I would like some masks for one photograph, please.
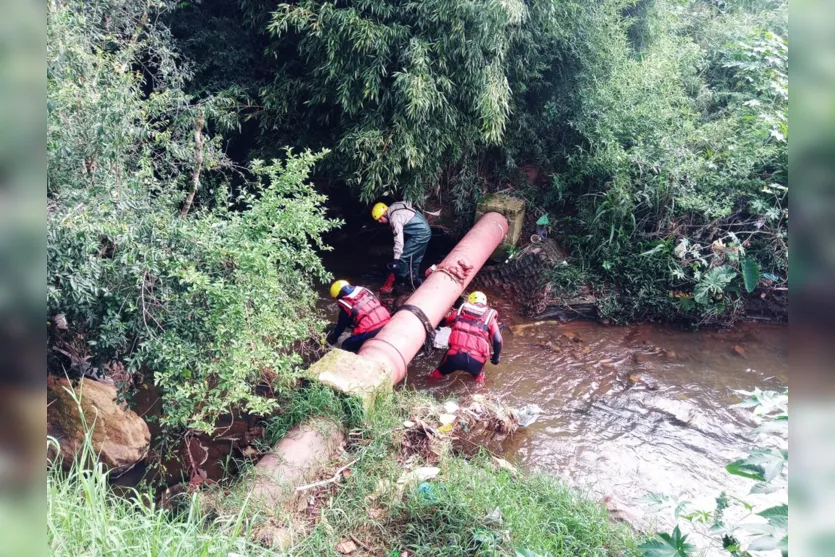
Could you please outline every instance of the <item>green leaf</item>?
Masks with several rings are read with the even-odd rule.
[[[782,538],[770,535],[766,535],[762,536],[758,536],[751,541],[748,546],[748,551],[769,551],[780,548],[784,538]]]
[[[771,507],[756,514],[767,519],[772,526],[786,530],[788,529],[788,504],[782,504],[782,505]]]
[[[779,486],[772,485],[766,482],[759,482],[752,487],[749,493],[752,494],[767,494],[775,492],[781,489]]]
[[[726,466],[726,471],[731,474],[751,479],[762,481],[766,481],[765,475],[765,471],[762,466],[748,463],[747,460],[743,459],[732,462]]]
[[[760,266],[753,258],[746,258],[741,262],[741,267],[745,288],[749,294],[755,290],[760,278]]]
[[[543,557],[543,556],[531,550],[527,549],[520,549],[516,548],[515,551],[515,557]]]
[[[788,452],[775,449],[755,449],[744,459],[735,461],[727,465],[726,469],[729,473],[740,476],[765,482],[769,482],[781,474],[785,463],[788,461]]]
[[[657,539],[646,542],[637,547],[643,557],[687,557],[691,552],[697,550],[694,545],[686,542],[687,535],[682,535],[678,525],[671,534],[662,533],[657,535]]]

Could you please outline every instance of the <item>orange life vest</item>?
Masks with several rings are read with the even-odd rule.
[[[391,317],[389,312],[371,291],[363,287],[354,287],[354,291],[338,300],[338,305],[350,315],[353,334],[356,335],[380,328],[388,322]]]
[[[490,324],[496,315],[495,311],[486,306],[480,306],[468,303],[464,303],[459,309],[453,324],[449,339],[449,354],[468,353],[477,360],[484,362],[490,357]]]

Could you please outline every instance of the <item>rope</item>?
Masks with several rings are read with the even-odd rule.
[[[444,274],[449,277],[456,283],[463,286],[463,283],[449,271],[445,268],[438,268],[433,272],[439,272]]]
[[[401,311],[408,311],[418,318],[425,330],[426,335],[424,343],[424,352],[430,355],[434,347],[435,329],[426,315],[419,307],[409,304],[405,304],[397,309],[395,313]]]

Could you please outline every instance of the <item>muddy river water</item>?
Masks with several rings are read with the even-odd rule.
[[[539,322],[518,316],[510,305],[493,298],[490,303],[499,310],[504,327],[505,346],[499,367],[488,364],[486,385],[479,388],[465,372],[439,382],[426,379],[443,353],[436,350],[432,356],[419,355],[410,366],[405,386],[428,392],[442,399],[476,391],[493,394],[514,407],[535,403],[543,410],[537,422],[506,443],[504,457],[524,467],[548,472],[623,511],[631,522],[649,522],[636,501],[654,491],[710,505],[722,490],[744,496],[752,482],[729,475],[723,465],[743,456],[753,442],[750,411],[730,407],[742,399],[736,390],[784,390],[787,386],[788,362],[788,327],[778,325],[740,324],[729,330],[688,331],[679,327],[649,324],[621,327],[581,321],[567,323]]]

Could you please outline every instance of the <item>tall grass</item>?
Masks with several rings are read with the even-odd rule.
[[[469,461],[449,454],[441,456],[439,477],[431,481],[430,493],[416,485],[406,486],[401,495],[396,488],[387,490],[383,486],[395,486],[404,469],[398,450],[396,431],[418,405],[431,404],[431,399],[417,393],[403,391],[379,401],[374,411],[353,433],[362,439],[354,449],[357,460],[350,477],[321,509],[321,519],[309,535],[292,548],[292,553],[300,555],[332,555],[335,541],[353,536],[388,555],[398,555],[405,550],[411,556],[466,555],[517,555],[517,550],[523,554],[557,557],[621,555],[630,553],[635,544],[633,533],[627,526],[611,523],[604,507],[548,476],[496,470],[490,455],[485,453]],[[498,523],[490,517],[498,507],[501,517]],[[416,460],[411,466],[420,466],[422,461]]]
[[[412,484],[399,491],[395,486],[404,469],[396,432],[417,406],[431,403],[425,395],[404,391],[385,397],[359,422],[354,406],[344,404],[330,391],[315,387],[300,391],[282,418],[274,420],[268,429],[272,436],[312,415],[329,415],[352,427],[352,458],[356,459],[350,478],[318,495],[319,519],[286,550],[289,555],[337,555],[336,544],[353,536],[375,550],[374,554],[397,555],[406,550],[410,556],[477,555],[603,556],[628,554],[635,545],[629,528],[611,523],[604,508],[549,477],[496,470],[489,455],[483,454],[469,461],[445,453],[440,459],[441,474],[431,482],[430,492]],[[47,472],[48,544],[52,555],[243,556],[277,554],[249,541],[250,530],[278,510],[248,506],[246,489],[241,485],[225,494],[223,509],[215,509],[221,516],[208,521],[193,499],[178,514],[153,504],[153,494],[130,489],[126,495],[115,493],[102,466],[97,463],[89,434],[86,445],[68,472],[56,465]],[[280,510],[279,521],[290,519]],[[498,508],[502,519],[494,520]],[[410,466],[421,466],[419,458]]]
[[[268,554],[263,548],[248,541],[246,536],[249,523],[245,521],[243,511],[230,518],[220,518],[210,523],[201,515],[193,498],[182,512],[175,513],[157,506],[152,492],[142,493],[132,488],[117,495],[109,481],[108,473],[98,461],[92,442],[92,432],[95,424],[84,424],[87,434],[83,447],[68,471],[64,471],[60,463],[52,464],[47,473],[47,542],[50,555],[61,556],[98,556],[102,555],[167,556],[254,555]],[[49,438],[47,448],[58,448],[57,440]],[[71,393],[78,405],[77,393]]]

